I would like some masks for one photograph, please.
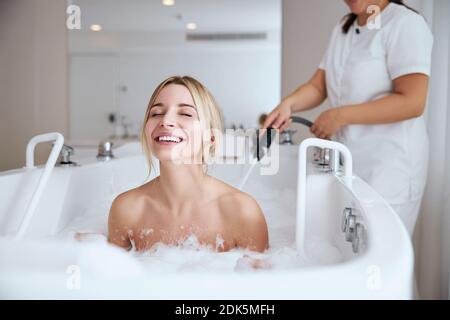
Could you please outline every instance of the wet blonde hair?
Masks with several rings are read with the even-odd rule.
[[[202,142],[202,163],[206,165],[215,157],[220,143],[221,134],[223,130],[223,124],[221,111],[211,93],[200,82],[193,78],[188,76],[172,76],[161,82],[154,91],[150,99],[145,115],[141,133],[141,142],[144,153],[146,154],[149,166],[149,176],[153,166],[151,150],[150,151],[146,131],[146,125],[149,118],[151,108],[154,104],[160,92],[167,86],[173,84],[184,86],[190,93],[193,99],[199,118],[200,125],[203,131],[203,139],[210,141],[213,136],[215,141],[207,145]]]

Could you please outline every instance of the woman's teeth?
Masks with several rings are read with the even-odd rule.
[[[173,136],[160,136],[159,138],[158,136],[158,141],[162,141],[173,142],[177,143],[181,142],[181,138]]]

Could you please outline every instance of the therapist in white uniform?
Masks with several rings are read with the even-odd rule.
[[[320,138],[337,140],[346,145],[352,153],[355,173],[367,182],[385,198],[398,214],[411,236],[414,230],[426,181],[428,158],[428,140],[423,115],[426,102],[430,72],[433,37],[423,17],[400,1],[378,0],[344,0],[352,12],[334,27],[328,48],[318,69],[312,78],[283,100],[268,116],[263,126],[283,130],[289,126],[291,113],[303,111],[317,107],[328,98],[331,108],[320,114],[311,127],[311,133]],[[380,14],[374,14],[371,5],[378,6]]]

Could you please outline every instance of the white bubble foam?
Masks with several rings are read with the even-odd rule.
[[[207,271],[232,272],[243,272],[263,270],[291,269],[313,264],[330,263],[341,261],[342,257],[338,249],[333,246],[318,239],[309,239],[307,243],[308,251],[314,253],[313,260],[299,256],[295,247],[295,208],[296,202],[294,189],[281,189],[275,190],[259,185],[252,186],[249,180],[247,186],[250,190],[253,186],[259,191],[256,198],[264,212],[269,227],[269,248],[264,254],[236,248],[226,252],[218,252],[224,245],[224,241],[220,234],[216,236],[214,246],[201,245],[193,234],[189,236],[175,245],[155,244],[148,250],[144,252],[138,252],[134,242],[132,242],[132,249],[125,255],[134,261],[146,272],[150,272],[166,274],[176,272],[203,272]],[[73,220],[61,233],[58,237],[74,239],[77,232],[81,235],[81,241],[96,242],[98,250],[111,244],[107,243],[107,220],[110,206],[114,196],[94,204],[82,214]],[[153,234],[154,230],[150,228],[144,228],[136,235],[142,239]],[[86,259],[92,257],[94,266],[99,261],[92,255],[87,255],[83,264],[87,264]],[[103,253],[99,253],[98,257],[102,257],[104,261],[108,260],[105,256],[109,252],[106,248]],[[124,265],[128,265],[130,261],[124,261]]]

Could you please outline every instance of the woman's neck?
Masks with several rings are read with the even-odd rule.
[[[197,164],[187,165],[189,164],[179,164],[169,161],[160,161],[160,175],[158,178],[158,183],[160,187],[161,195],[168,205],[173,209],[181,207],[184,203],[190,202],[193,200],[200,199],[204,193],[204,184],[206,176],[201,165]]]
[[[366,11],[364,12],[359,14],[357,18],[357,22],[359,26],[365,26],[368,22],[369,18],[371,18],[371,20],[375,18],[374,14],[372,11],[371,13]],[[378,4],[375,5],[378,5],[380,8],[380,13],[388,6],[390,2],[387,0],[380,0]]]

